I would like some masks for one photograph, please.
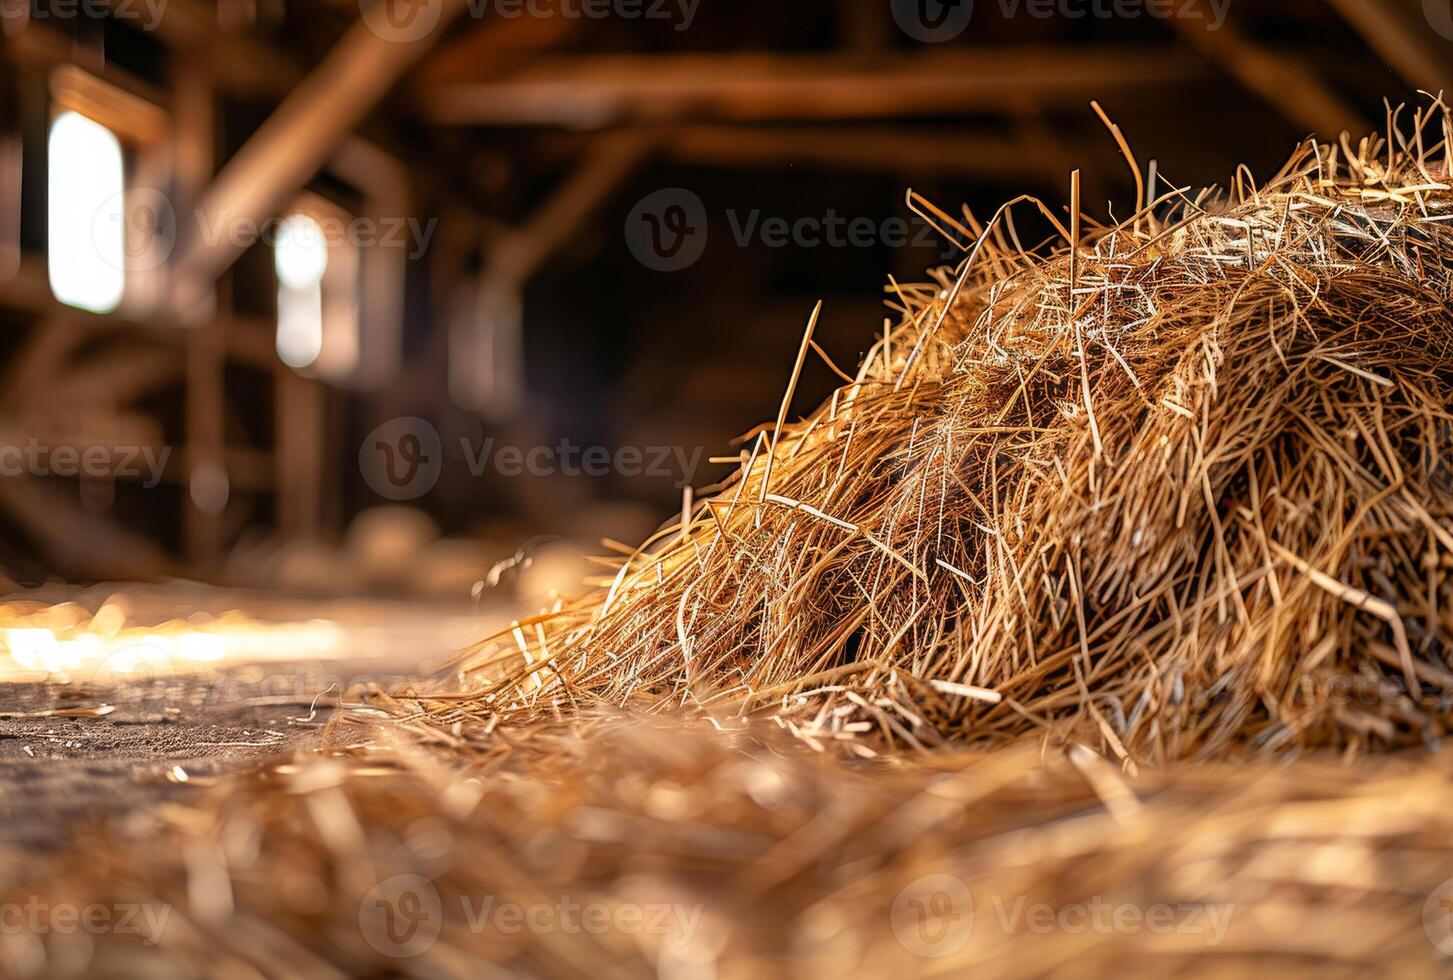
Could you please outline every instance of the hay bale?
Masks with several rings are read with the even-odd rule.
[[[1021,250],[1005,210],[984,228],[965,215],[966,258],[928,285],[888,290],[899,320],[828,400],[799,422],[778,422],[748,433],[742,466],[719,493],[696,504],[689,526],[659,533],[592,594],[551,608],[461,663],[465,699],[424,706],[441,723],[524,720],[586,703],[775,712],[807,735],[836,740],[865,721],[896,747],[922,747],[950,738],[988,745],[1037,733],[1089,739],[1120,759],[1150,761],[1333,747],[1354,752],[1437,740],[1449,721],[1453,540],[1449,471],[1453,422],[1453,236],[1446,159],[1371,138],[1349,147],[1308,145],[1264,188],[1239,178],[1229,194],[1169,192],[1121,224],[1073,232],[1045,257]]]

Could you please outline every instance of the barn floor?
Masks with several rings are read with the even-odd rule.
[[[272,649],[264,661],[186,665],[161,672],[147,666],[128,676],[83,669],[45,674],[0,662],[0,846],[55,847],[86,820],[115,818],[188,793],[222,775],[316,743],[341,692],[371,683],[386,689],[445,663],[453,652],[495,627],[500,615],[464,604],[451,606],[408,604],[385,600],[315,601],[217,590],[189,585],[49,590],[5,600],[44,603],[50,610],[69,603],[92,615],[107,601],[123,597],[132,622],[160,623],[184,613],[191,616],[242,615],[287,637],[288,623],[329,624],[338,640],[329,651]]]
[[[191,676],[149,682],[130,691],[77,689],[73,684],[0,684],[0,777],[0,845],[51,846],[61,843],[78,821],[92,817],[121,815],[166,799],[220,774],[315,741],[329,710],[323,707],[307,722],[312,694],[300,689],[294,697],[271,696],[239,701],[217,700],[217,679]],[[107,707],[115,709],[103,717],[84,715]]]

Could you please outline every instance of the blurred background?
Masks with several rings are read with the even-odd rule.
[[[1453,14],[1438,0],[521,0],[184,0],[4,0],[0,77],[0,566],[13,587],[175,577],[305,595],[470,596],[496,587],[533,603],[576,585],[603,537],[634,544],[680,509],[684,485],[706,488],[730,470],[739,434],[775,414],[812,304],[826,302],[817,341],[847,374],[883,327],[885,286],[956,260],[966,206],[981,219],[1021,191],[1063,208],[1077,167],[1087,213],[1127,216],[1135,193],[1116,142],[1088,104],[1096,98],[1165,190],[1275,172],[1301,138],[1384,127],[1385,106],[1453,85]],[[815,354],[796,393],[799,412],[827,395],[838,378]],[[1026,247],[1046,229],[1020,225]]]

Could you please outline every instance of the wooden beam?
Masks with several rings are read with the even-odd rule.
[[[460,35],[443,44],[420,65],[413,78],[414,88],[422,100],[427,101],[434,86],[452,83],[481,81],[503,77],[521,68],[541,51],[562,41],[577,29],[581,22],[577,17],[529,15],[505,24],[490,22],[461,31]]]
[[[94,579],[112,578],[138,580],[154,578],[178,571],[154,543],[107,517],[90,513],[62,495],[59,488],[28,476],[0,477],[0,504],[36,543],[50,565],[71,577]]]
[[[38,321],[22,346],[10,357],[0,378],[0,404],[12,411],[24,410],[29,402],[47,397],[65,362],[84,339],[84,332],[68,319],[50,316]]]
[[[1331,6],[1408,85],[1434,93],[1441,91],[1453,94],[1453,66],[1446,54],[1453,38],[1445,37],[1440,30],[1453,32],[1453,16],[1446,2],[1441,2],[1442,25],[1420,23],[1409,15],[1413,7],[1428,9],[1428,5],[1392,3],[1387,0],[1330,0]]]
[[[1020,178],[1031,165],[1022,142],[1000,136],[954,134],[889,127],[807,127],[773,128],[696,125],[671,129],[666,135],[665,146],[672,157],[683,163],[777,170],[785,166],[803,166],[815,169],[857,172],[918,174],[980,178]]]
[[[255,40],[245,33],[223,31],[219,25],[216,4],[197,0],[166,0],[165,12],[156,20],[155,34],[169,47],[182,56],[206,64],[219,85],[235,95],[281,97],[298,84],[304,75],[297,63],[282,50]]]
[[[184,354],[175,348],[148,346],[118,346],[73,365],[53,381],[46,393],[46,400],[52,404],[119,407],[134,401],[183,376]]]
[[[387,30],[369,8],[320,63],[290,94],[222,169],[198,206],[208,228],[239,221],[260,222],[273,215],[324,163],[353,128],[386,96],[397,80],[425,54],[448,25],[467,8],[466,0],[440,0],[437,18],[421,36]],[[177,284],[189,293],[182,298],[184,316],[209,309],[211,296],[190,295],[189,282],[213,282],[238,256],[243,248],[232,241],[235,236],[224,235],[213,245],[194,239],[186,243]]]
[[[644,158],[656,147],[656,137],[649,133],[627,132],[597,139],[569,177],[530,218],[526,224],[505,234],[486,246],[486,276],[506,280],[520,286],[531,278],[541,264],[579,230],[584,221],[604,202],[618,185],[634,173]]]
[[[1078,49],[1036,47],[900,54],[879,56],[738,54],[655,56],[601,56],[540,59],[510,78],[493,82],[440,86],[423,108],[428,121],[444,125],[557,125],[592,129],[632,119],[718,118],[739,121],[880,118],[998,110],[1006,98],[1020,96],[1042,103],[1081,105],[1091,92],[1101,94],[1178,84],[1204,77],[1203,69],[1163,48],[1125,47]]]
[[[1168,19],[1186,40],[1210,61],[1218,65],[1245,88],[1259,96],[1289,120],[1323,139],[1333,139],[1345,130],[1359,136],[1371,128],[1357,110],[1326,83],[1305,59],[1287,52],[1274,52],[1245,36],[1229,20],[1214,30],[1210,25],[1214,22],[1208,13],[1202,17],[1177,16]],[[1203,4],[1205,0],[1188,0],[1192,5]]]
[[[78,343],[90,333],[103,336],[132,331],[145,336],[147,340],[172,348],[185,346],[190,329],[165,316],[143,320],[119,313],[99,314],[60,304],[50,293],[43,264],[23,260],[20,271],[12,278],[0,280],[0,308],[48,319],[77,331],[73,343]],[[224,331],[229,355],[236,361],[267,370],[278,364],[275,348],[275,323],[262,318],[236,314],[213,318],[203,329],[215,328]]]

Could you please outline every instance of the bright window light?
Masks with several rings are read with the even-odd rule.
[[[52,293],[61,303],[100,313],[113,311],[121,300],[125,276],[124,170],[121,147],[114,134],[93,120],[69,110],[57,116],[51,126],[48,142],[48,272]]]
[[[276,347],[280,360],[297,369],[312,364],[322,352],[323,336],[322,284],[328,261],[328,245],[320,225],[312,217],[299,213],[287,217],[279,226],[275,247],[275,267],[278,280],[278,315]]]

